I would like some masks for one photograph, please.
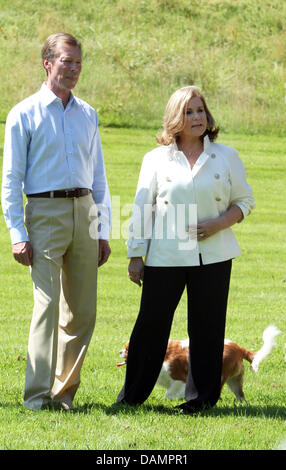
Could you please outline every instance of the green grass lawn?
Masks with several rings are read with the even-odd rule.
[[[76,410],[72,413],[49,411],[31,412],[22,406],[27,344],[32,307],[32,286],[28,269],[14,262],[11,255],[9,235],[1,214],[0,239],[1,254],[0,325],[1,330],[0,353],[0,449],[26,449],[177,450],[275,450],[286,437],[285,410],[285,294],[286,288],[285,201],[286,192],[285,163],[285,138],[256,136],[250,137],[231,134],[221,135],[219,141],[236,147],[247,168],[248,180],[253,187],[257,208],[245,222],[234,227],[243,252],[234,262],[229,301],[226,336],[249,349],[257,350],[261,347],[263,329],[273,323],[284,333],[277,337],[277,347],[255,376],[246,364],[244,392],[248,403],[234,404],[234,395],[225,387],[216,408],[194,416],[180,416],[173,412],[173,406],[180,402],[164,399],[165,390],[157,386],[145,404],[138,408],[113,410],[112,405],[123,384],[125,371],[123,367],[117,369],[116,364],[120,359],[118,353],[129,336],[138,311],[141,289],[128,280],[125,240],[126,229],[135,191],[141,161],[145,152],[155,146],[154,131],[102,128],[101,133],[111,193],[114,205],[114,218],[113,237],[111,241],[112,254],[108,263],[100,269],[99,283],[98,315],[94,335],[82,371],[82,382],[75,399]],[[186,299],[184,295],[176,313],[171,336],[180,340],[186,337]],[[3,123],[0,127],[1,147],[3,142]]]

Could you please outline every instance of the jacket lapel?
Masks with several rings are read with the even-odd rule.
[[[209,156],[208,151],[211,144],[208,136],[205,136],[204,141],[204,150],[203,152],[198,159],[192,169],[192,175],[194,178],[205,164],[209,158]]]
[[[209,159],[209,155],[204,151],[200,156],[196,162],[192,169],[192,174],[193,178],[194,178],[205,164],[208,159]]]

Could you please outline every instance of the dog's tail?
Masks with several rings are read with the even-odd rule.
[[[275,337],[282,332],[276,327],[277,326],[271,325],[265,329],[263,333],[263,345],[260,350],[255,353],[251,353],[251,355],[249,358],[245,358],[251,363],[251,367],[253,371],[257,372],[260,364],[272,351],[276,344]]]

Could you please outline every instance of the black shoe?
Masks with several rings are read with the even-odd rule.
[[[111,405],[114,406],[128,406],[133,407],[141,405],[139,404],[141,403],[136,404],[138,403],[129,403],[124,400],[120,400],[122,401],[115,402]]]
[[[175,411],[176,410],[183,414],[188,415],[193,415],[202,411],[202,408],[196,408],[191,406],[186,403],[182,403],[184,404],[178,405],[175,407]]]

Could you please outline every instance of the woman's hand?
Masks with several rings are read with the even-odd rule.
[[[208,238],[216,233],[221,230],[219,220],[217,219],[211,219],[197,225],[196,235],[198,241],[204,240]]]
[[[197,239],[198,241],[202,241],[208,238],[221,230],[223,230],[242,220],[243,218],[243,214],[241,210],[237,205],[232,205],[226,212],[220,216],[214,219],[210,219],[203,222],[194,226],[189,226],[190,239]]]
[[[144,274],[144,263],[142,257],[133,257],[135,258],[131,258],[128,268],[128,275],[131,281],[135,283],[139,286],[141,286],[141,281],[143,280]]]

